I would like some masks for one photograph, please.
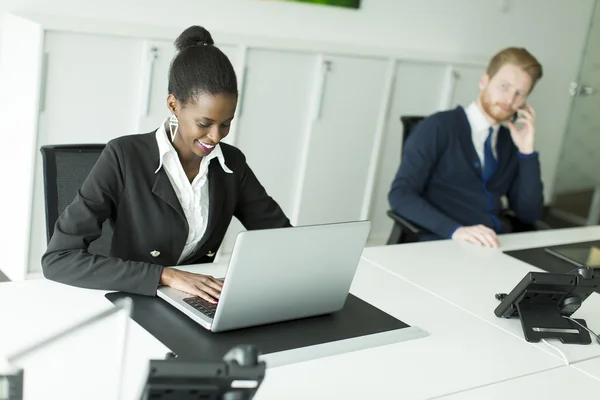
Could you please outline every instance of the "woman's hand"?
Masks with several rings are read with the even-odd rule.
[[[160,280],[160,284],[197,296],[211,303],[217,303],[222,289],[223,283],[212,276],[192,273],[172,268],[163,268]]]

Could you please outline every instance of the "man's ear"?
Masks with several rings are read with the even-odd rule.
[[[488,85],[490,78],[487,72],[485,72],[481,77],[479,83],[479,89],[482,90]]]

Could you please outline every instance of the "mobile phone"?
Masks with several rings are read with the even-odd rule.
[[[526,108],[524,104],[523,106],[519,108],[517,112],[515,112],[511,118],[511,122],[514,124],[518,131],[519,130],[523,127],[523,125],[522,123],[518,123],[516,122],[519,117],[521,116],[519,112],[521,110],[527,109]]]

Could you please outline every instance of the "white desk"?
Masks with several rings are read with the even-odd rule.
[[[381,347],[269,369],[265,380],[255,399],[324,398],[362,399],[367,398],[427,398],[461,391],[559,367],[562,361],[420,289],[363,260],[352,285],[352,293],[411,325],[419,326],[430,333],[428,337]],[[99,310],[113,306],[103,297],[104,292],[79,289],[43,280],[0,284],[0,320],[3,326],[10,324],[10,329],[0,329],[0,343],[10,345],[5,351],[13,350],[38,339],[45,333],[56,331]],[[163,357],[167,349],[137,324],[132,322],[125,374],[127,399],[135,399],[149,359]],[[106,369],[115,367],[104,358],[81,365],[81,370],[88,374],[102,375]],[[44,386],[51,383],[53,371],[48,371],[45,384],[37,384],[34,388],[26,387],[30,395],[26,399],[44,399]],[[95,335],[93,342],[97,353],[108,351],[110,331]],[[93,391],[86,392],[85,399],[103,398]],[[75,346],[64,350],[73,353],[83,352],[84,348]],[[78,380],[72,380],[70,389],[77,390]]]
[[[573,228],[548,230],[513,234],[500,236],[501,251],[509,251],[549,246],[598,240],[600,239],[600,226],[590,226]]]
[[[266,380],[255,399],[308,399],[319,398],[346,399],[385,398],[400,399],[429,398],[561,366],[561,361],[469,314],[399,279],[395,279],[383,270],[374,268],[363,262],[358,270],[351,292],[377,307],[409,324],[418,326],[430,333],[428,337],[387,346],[277,368],[268,371]]]
[[[579,371],[583,372],[583,373],[600,381],[600,356],[592,359],[580,362],[573,365],[573,367]],[[596,393],[600,394],[600,392]]]
[[[482,400],[531,399],[558,400],[571,399],[596,399],[600,393],[600,381],[580,373],[572,367],[563,366],[559,368],[479,388],[440,397],[444,400]]]
[[[502,236],[500,237],[501,249],[488,249],[469,244],[449,240],[443,241],[366,248],[362,257],[376,264],[395,275],[421,288],[466,312],[470,313],[519,338],[524,339],[519,319],[503,319],[495,316],[494,310],[499,303],[493,296],[497,293],[509,293],[528,271],[541,271],[541,270],[502,253],[502,251],[595,240],[600,239],[600,226],[550,231],[544,231]],[[600,332],[600,294],[594,293],[573,316],[585,319],[589,327],[596,332]],[[568,360],[572,363],[592,358],[600,355],[600,346],[594,343],[588,346],[564,345],[557,341],[548,341],[563,351]],[[534,345],[562,359],[560,354],[541,341]]]
[[[0,358],[7,353],[19,350],[113,306],[104,296],[106,292],[74,288],[43,279],[0,284]],[[31,376],[27,370],[25,379],[27,395],[24,399],[49,399],[48,390],[62,383],[66,392],[63,399],[77,398],[76,393],[86,393],[78,398],[99,399],[114,398],[114,388],[107,386],[113,382],[117,385],[117,381],[113,374],[117,372],[118,360],[116,356],[118,342],[114,331],[120,327],[113,319],[91,326],[81,335],[72,335],[51,348],[52,355],[61,354],[52,365],[52,369],[45,372],[36,370],[48,365],[43,353],[40,362],[33,362],[36,376]],[[125,364],[127,383],[124,387],[125,399],[134,399],[139,390],[139,383],[146,377],[148,359],[158,358],[162,359],[169,350],[132,320],[130,322]],[[90,381],[90,377],[100,380],[102,385],[97,385],[89,392],[80,386]],[[64,372],[76,375],[73,379],[63,376]],[[90,360],[89,356],[96,358]]]

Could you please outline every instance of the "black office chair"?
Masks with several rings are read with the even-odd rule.
[[[387,214],[394,222],[392,230],[387,242],[388,245],[393,244],[417,242],[420,234],[426,232],[425,229],[407,220],[392,210],[388,210]],[[409,135],[414,129],[426,116],[422,116],[411,115],[407,116],[401,116],[400,119],[403,128],[402,139],[402,152],[404,149],[405,143]]]
[[[420,235],[430,233],[429,231],[423,228],[401,216],[392,210],[388,210],[387,214],[394,222],[392,230],[387,242],[388,245],[395,244],[417,242]],[[549,225],[542,221],[537,221],[533,226],[522,222],[518,219],[513,211],[509,209],[501,210],[500,217],[509,221],[513,228],[513,232],[521,232],[551,229]],[[402,146],[404,150],[404,145],[409,135],[414,129],[426,116],[401,116],[400,119],[403,127]]]
[[[47,145],[40,148],[42,154],[45,207],[47,243],[51,239],[57,219],[72,201],[105,147],[105,144],[74,144],[72,145]],[[101,237],[91,243],[88,251],[93,254],[108,256],[112,237],[112,230],[106,221],[103,226],[103,231]]]
[[[400,119],[403,127],[402,142],[402,150],[409,135],[414,129],[426,116],[401,116]]]

